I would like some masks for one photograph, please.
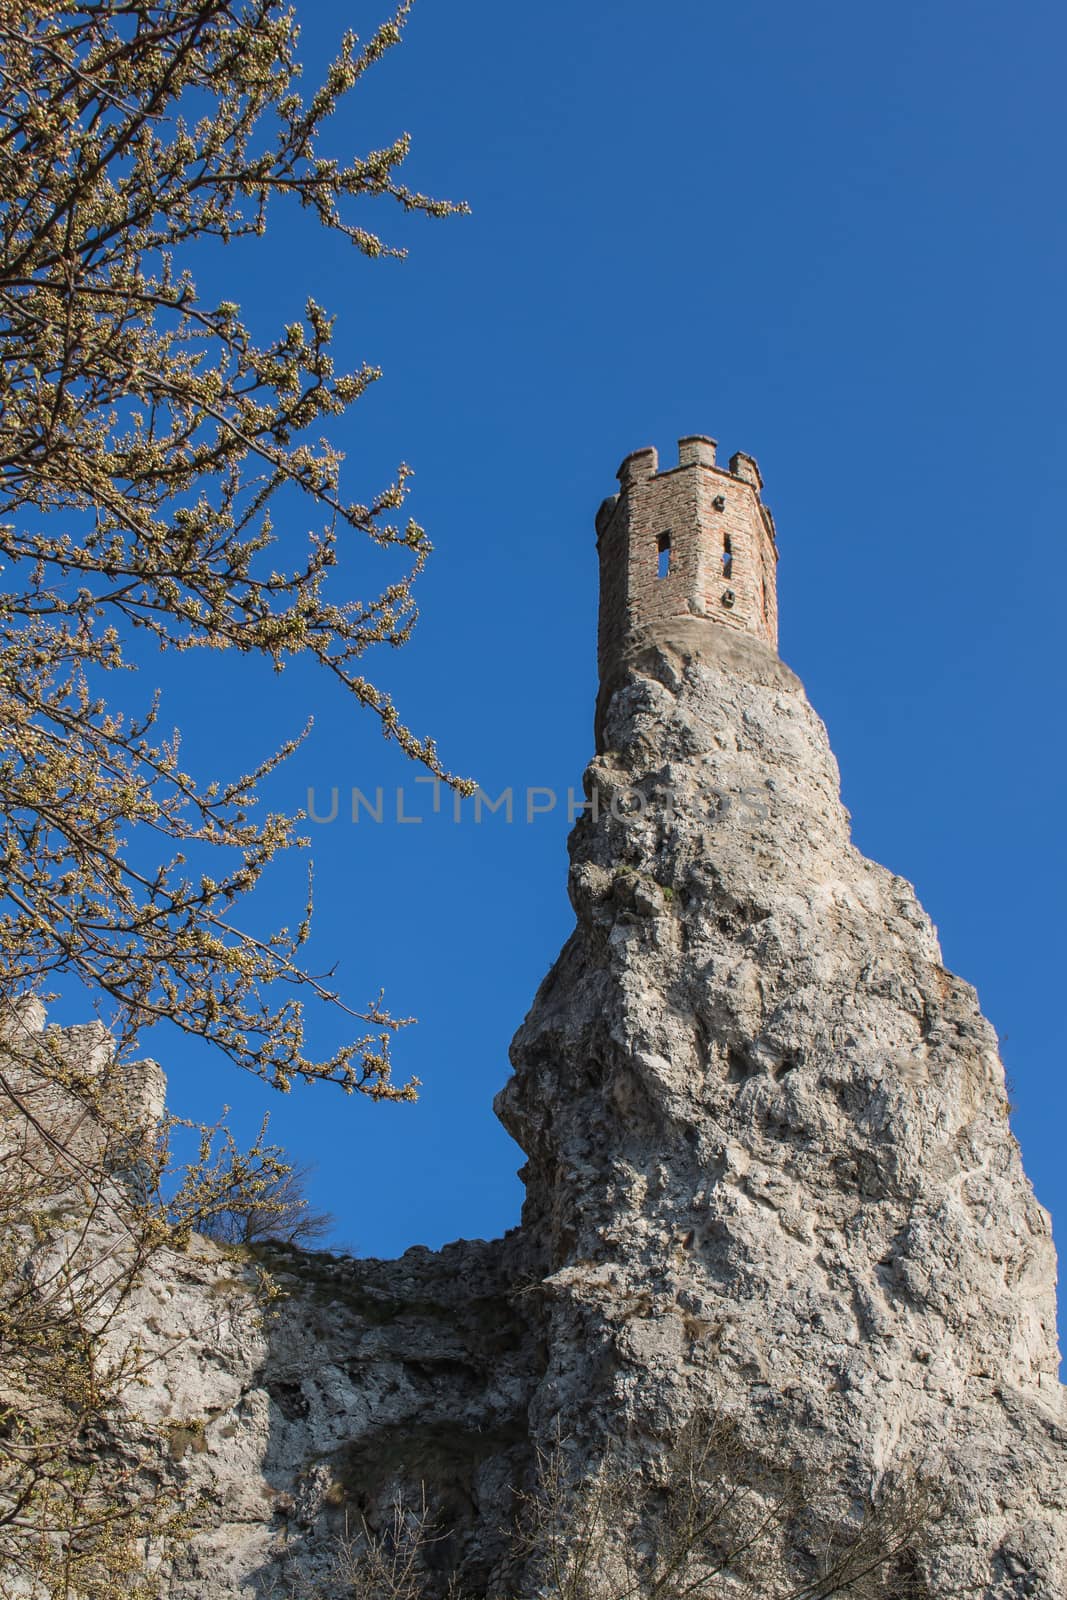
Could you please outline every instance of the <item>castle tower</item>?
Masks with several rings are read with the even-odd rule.
[[[642,628],[677,617],[697,617],[755,635],[777,649],[776,541],[773,517],[760,498],[762,482],[756,460],[740,452],[731,457],[728,471],[716,464],[716,441],[702,435],[680,439],[678,465],[659,471],[656,449],[647,448],[628,455],[619,469],[620,492],[603,502],[596,519],[600,568],[599,666],[602,683],[619,663],[627,647]]]

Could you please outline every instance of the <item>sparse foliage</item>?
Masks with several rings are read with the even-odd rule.
[[[844,1600],[924,1600],[916,1555],[934,1535],[942,1507],[939,1494],[923,1477],[907,1469],[873,1487],[860,1503],[843,1495],[830,1470],[755,1469],[732,1420],[721,1416],[691,1422],[666,1456],[639,1469],[625,1464],[621,1451],[610,1448],[594,1472],[578,1478],[565,1440],[539,1454],[534,1486],[517,1494],[518,1513],[511,1537],[511,1564],[524,1575],[518,1588],[501,1590],[513,1600]],[[375,1530],[366,1525],[340,1541],[328,1585],[285,1588],[286,1600],[439,1600],[444,1582],[448,1600],[465,1600],[457,1575],[442,1581],[432,1557],[443,1536],[424,1495],[415,1507],[396,1501],[387,1527]]]
[[[442,1539],[424,1495],[418,1506],[408,1506],[400,1499],[394,1503],[390,1520],[384,1531],[376,1532],[363,1520],[358,1532],[341,1538],[332,1564],[331,1589],[349,1600],[427,1600],[426,1568],[428,1552]],[[449,1587],[450,1600],[463,1600],[454,1584]]]
[[[0,1068],[0,1595],[111,1600],[120,1595],[147,1596],[154,1592],[145,1568],[146,1556],[180,1528],[183,1509],[145,1462],[115,1450],[111,1430],[122,1413],[136,1414],[138,1394],[154,1359],[180,1353],[181,1332],[153,1355],[124,1329],[129,1308],[146,1272],[165,1247],[180,1248],[193,1229],[209,1228],[217,1213],[274,1211],[269,1196],[287,1172],[283,1151],[261,1138],[242,1152],[224,1128],[199,1129],[199,1150],[173,1189],[170,1141],[178,1119],[162,1116],[151,1063],[139,1075],[117,1060],[105,1030],[95,1024],[71,1033],[35,1030],[30,1007],[4,1018]]]
[[[183,766],[178,738],[162,731],[156,702],[131,715],[115,698],[135,632],[167,653],[237,652],[281,667],[294,656],[312,660],[414,758],[442,773],[433,744],[412,734],[360,666],[370,646],[405,642],[416,615],[411,586],[430,548],[418,524],[390,520],[403,502],[407,473],[361,502],[343,492],[340,450],[318,434],[363,394],[377,372],[335,370],[331,318],[313,302],[264,344],[253,339],[234,300],[203,302],[186,263],[191,245],[256,238],[276,203],[296,204],[372,258],[389,247],[347,216],[351,203],[373,195],[434,216],[456,209],[405,188],[398,176],[408,140],[342,163],[317,153],[322,127],[376,59],[397,42],[410,0],[363,45],[349,34],[321,86],[306,100],[296,92],[296,19],[280,0],[134,0],[79,7],[0,0],[0,582],[0,721],[6,740],[0,767],[0,952],[4,967],[0,1003],[61,975],[106,1000],[120,1039],[163,1018],[284,1088],[298,1074],[393,1098],[410,1092],[390,1083],[389,1039],[398,1024],[378,1001],[350,1014],[362,1031],[324,1058],[304,1049],[303,1001],[342,1001],[332,987],[299,965],[308,923],[259,938],[239,924],[238,908],[271,860],[298,840],[298,817],[253,818],[257,787],[295,747],[267,752],[256,772],[203,784]],[[334,567],[377,550],[403,563],[381,592],[366,601],[337,596]]]
[[[544,1600],[845,1600],[910,1600],[910,1555],[930,1530],[938,1508],[930,1485],[910,1471],[877,1485],[860,1508],[842,1508],[840,1488],[825,1470],[754,1466],[732,1418],[721,1415],[690,1422],[666,1457],[649,1472],[625,1466],[619,1453],[610,1449],[592,1475],[574,1485],[567,1452],[561,1445],[540,1455],[535,1489],[522,1496],[518,1546]]]
[[[358,499],[342,480],[342,453],[330,432],[378,375],[374,368],[336,369],[331,318],[318,304],[279,309],[279,327],[255,337],[234,296],[203,298],[190,270],[226,245],[253,250],[278,206],[344,239],[365,258],[398,253],[351,214],[368,197],[433,217],[458,209],[408,189],[399,179],[408,139],[337,161],[317,148],[328,119],[400,35],[411,1],[403,0],[365,44],[349,33],[317,87],[298,92],[297,15],[281,0],[91,0],[86,5],[0,0],[0,771],[0,1524],[0,1591],[96,1600],[151,1592],[147,1546],[172,1513],[138,1467],[94,1448],[143,1375],[144,1351],[118,1336],[122,1311],[157,1252],[198,1228],[273,1225],[305,1238],[322,1223],[303,1208],[281,1151],[261,1139],[241,1153],[223,1129],[207,1130],[175,1193],[165,1174],[174,1124],[137,1104],[129,1075],[144,1029],[164,1021],[284,1090],[297,1079],[329,1081],[376,1098],[410,1099],[415,1085],[393,1081],[389,1044],[401,1023],[378,998],[358,1008],[304,963],[311,897],[290,928],[257,932],[243,908],[272,859],[300,843],[300,815],[260,814],[259,789],[299,743],[299,730],[246,773],[204,781],[188,768],[155,694],[129,698],[156,650],[179,659],[199,650],[251,658],[277,670],[302,657],[412,757],[446,780],[432,742],[414,735],[363,668],[368,649],[406,642],[416,615],[412,587],[430,551],[423,529],[400,516],[409,469]],[[84,1061],[26,1022],[25,997],[51,988],[84,995],[109,1025]],[[306,1003],[321,1004],[344,1024],[344,1042],[313,1053],[305,1043]]]
[[[308,1165],[284,1164],[276,1172],[264,1177],[261,1189],[252,1196],[237,1194],[231,1204],[217,1207],[200,1224],[199,1231],[222,1243],[251,1246],[262,1243],[278,1243],[306,1248],[312,1247],[331,1234],[336,1220],[331,1213],[317,1210],[311,1206],[306,1190],[312,1169]]]

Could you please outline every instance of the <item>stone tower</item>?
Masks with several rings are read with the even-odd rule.
[[[146,1347],[147,1385],[136,1387],[126,1445],[157,1466],[163,1437],[195,1517],[166,1585],[167,1600],[238,1600],[250,1594],[334,1593],[339,1545],[354,1525],[391,1540],[397,1494],[448,1531],[420,1600],[436,1600],[453,1562],[470,1600],[540,1592],[506,1532],[542,1458],[562,1441],[576,1479],[620,1459],[657,1505],[672,1444],[689,1424],[715,1419],[729,1430],[715,1469],[727,1505],[773,1506],[783,1481],[802,1486],[803,1506],[751,1572],[709,1593],[822,1594],[827,1535],[883,1556],[881,1600],[1063,1600],[1067,1592],[1067,1393],[1059,1382],[1051,1222],[1031,1191],[1013,1134],[997,1040],[970,986],[945,968],[936,933],[909,884],[855,849],[825,728],[775,647],[774,532],[751,457],[717,469],[711,440],[687,438],[678,465],[660,473],[652,450],[626,458],[619,495],[597,517],[603,580],[598,746],[569,848],[574,928],[515,1038],[498,1114],[526,1153],[523,1223],[497,1242],[461,1242],[383,1263],[289,1250],[270,1266],[281,1295],[268,1319],[256,1299],[256,1267],[201,1239],[153,1270],[128,1313],[130,1335]],[[938,1516],[902,1526],[892,1507],[933,1482]],[[731,1528],[717,1521],[705,1547],[717,1573]],[[657,1544],[637,1528],[634,1561],[654,1558]],[[620,1506],[618,1538],[634,1535],[633,1518]]]
[[[755,459],[739,452],[731,457],[728,471],[716,464],[716,441],[704,435],[680,439],[678,464],[659,472],[657,452],[650,447],[628,455],[619,469],[620,492],[603,502],[597,517],[600,578],[599,664],[601,683],[607,683],[642,629],[680,617],[703,618],[753,635],[777,648],[776,566],[778,557],[773,517],[761,499],[762,479]]]
[[[735,455],[724,473],[707,438],[684,438],[678,465],[660,473],[653,450],[628,456],[596,522],[602,575],[597,753],[584,778],[591,804],[571,832],[569,892],[577,923],[511,1047],[514,1075],[496,1102],[504,1124],[528,1155],[522,1231],[539,1300],[544,1368],[528,1410],[534,1439],[567,1438],[588,1462],[613,1447],[642,1469],[684,1424],[708,1414],[729,1418],[751,1482],[785,1462],[799,1470],[813,1505],[828,1484],[854,1509],[895,1482],[937,1483],[945,1516],[913,1541],[900,1570],[884,1570],[886,1600],[1063,1600],[1067,1592],[1067,1398],[1058,1378],[1051,1223],[1029,1188],[1013,1133],[997,1041],[970,987],[945,968],[936,932],[906,880],[865,859],[854,846],[826,730],[776,649],[774,530],[752,458]],[[801,1544],[786,1555],[804,1568]]]

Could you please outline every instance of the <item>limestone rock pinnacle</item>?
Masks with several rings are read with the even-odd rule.
[[[798,679],[775,654],[777,536],[751,456],[718,468],[712,439],[683,439],[678,466],[658,474],[654,451],[629,456],[598,519],[602,574],[597,752],[586,774],[587,807],[570,837],[570,890],[577,924],[517,1034],[498,1112],[527,1155],[522,1226],[497,1243],[464,1242],[382,1263],[283,1250],[270,1263],[281,1296],[265,1316],[256,1296],[256,1266],[200,1239],[146,1276],[127,1321],[147,1355],[124,1446],[158,1462],[161,1438],[171,1440],[171,1472],[195,1513],[166,1589],[167,1600],[324,1595],[345,1530],[387,1528],[396,1496],[426,1500],[449,1537],[437,1549],[439,1593],[450,1565],[473,1600],[531,1600],[507,1530],[542,1452],[564,1439],[578,1479],[612,1450],[650,1474],[692,1418],[728,1417],[743,1469],[827,1483],[846,1508],[907,1472],[945,1489],[935,1536],[911,1553],[906,1588],[877,1591],[892,1600],[1063,1600],[1067,1590],[1067,1416],[1055,1337],[1055,1261],[1049,1219],[1031,1191],[1012,1132],[996,1039],[969,986],[944,968],[936,934],[908,884],[854,848],[829,740]]]
[[[935,932],[909,885],[855,850],[826,733],[797,680],[766,643],[701,619],[658,621],[633,641],[600,714],[601,747],[586,776],[591,807],[572,833],[570,887],[578,924],[512,1045],[515,1075],[497,1102],[502,1118],[529,1155],[523,1230],[544,1281],[547,1366],[530,1407],[535,1434],[561,1428],[596,1450],[598,1436],[663,1440],[700,1406],[728,1407],[756,1446],[859,1482],[908,1459],[953,1482],[953,1508],[923,1574],[929,1595],[1062,1598],[1067,1589],[1067,1423],[1055,1335],[1055,1262],[1048,1216],[1032,1195],[1012,1132],[996,1039],[969,986],[944,969]]]

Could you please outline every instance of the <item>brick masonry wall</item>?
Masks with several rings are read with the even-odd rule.
[[[700,615],[718,624],[752,634],[777,647],[776,550],[773,520],[760,501],[761,479],[753,458],[735,454],[728,471],[716,465],[714,440],[693,437],[679,442],[679,465],[659,472],[657,453],[649,448],[627,457],[619,470],[620,494],[602,505],[597,520],[601,567],[599,649],[601,677],[605,677],[631,635],[643,626],[679,616]],[[670,567],[666,576],[658,576],[660,542],[666,535],[670,541]],[[723,561],[728,539],[731,559],[728,575]]]

